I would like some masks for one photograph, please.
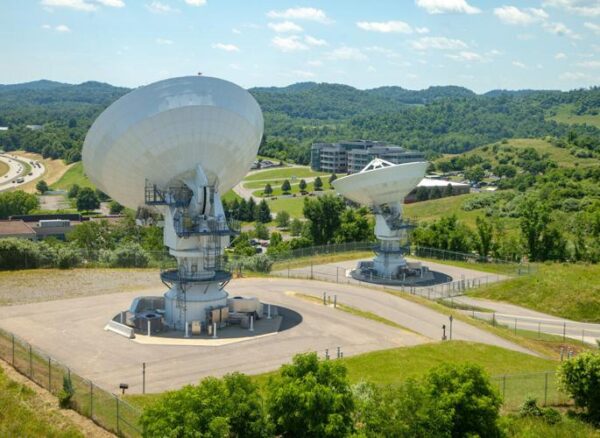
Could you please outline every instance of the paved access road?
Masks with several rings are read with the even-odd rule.
[[[18,187],[36,179],[42,176],[45,171],[44,165],[39,161],[39,166],[30,163],[35,160],[32,160],[14,155],[4,154],[0,156],[0,160],[4,162],[9,166],[9,170],[5,175],[0,177],[0,191]],[[25,169],[24,163],[30,164],[31,168],[30,175],[24,173]],[[16,183],[17,177],[22,177],[24,180],[20,183]]]
[[[443,324],[449,324],[447,317],[423,306],[380,291],[354,286],[303,280],[251,278],[235,280],[227,287],[230,295],[250,295],[259,297],[261,301],[286,307],[300,313],[303,319],[299,325],[275,335],[219,347],[143,345],[103,330],[105,323],[121,310],[128,308],[132,299],[140,295],[159,295],[165,291],[161,288],[132,292],[0,307],[0,326],[18,335],[82,375],[108,390],[117,391],[119,382],[129,383],[132,393],[141,391],[141,362],[147,362],[147,391],[154,392],[177,388],[187,383],[192,383],[207,375],[221,375],[228,372],[239,371],[252,374],[274,370],[300,352],[317,351],[322,356],[326,348],[333,352],[339,345],[346,356],[384,349],[436,341],[441,338]],[[321,297],[324,292],[337,296],[338,302],[378,314],[415,332],[405,331],[302,299],[285,292],[295,292]],[[459,321],[454,321],[453,338],[485,343],[527,353],[533,353],[494,335]]]
[[[495,312],[494,317],[498,323],[506,325],[512,328],[517,324],[517,329],[569,337],[569,338],[585,342],[592,345],[596,345],[596,341],[600,339],[600,324],[586,323],[565,319],[539,312],[519,306],[507,303],[484,299],[464,296],[452,298],[456,302],[491,310]],[[488,312],[475,312],[476,317],[488,320],[492,318],[492,314]]]

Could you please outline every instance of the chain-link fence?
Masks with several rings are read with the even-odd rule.
[[[71,407],[81,414],[91,419],[100,426],[120,436],[127,437],[142,437],[142,428],[138,425],[141,411],[115,395],[97,386],[93,382],[81,377],[62,364],[15,335],[0,329],[0,357],[30,379],[53,394],[58,396],[63,388],[64,378],[70,379],[74,391],[71,401]]]
[[[533,397],[541,404],[545,406],[557,406],[571,404],[570,398],[560,391],[557,381],[556,374],[553,370],[546,372],[495,376],[491,380],[498,388],[503,400],[503,408],[506,410],[515,410],[519,408],[528,397]]]

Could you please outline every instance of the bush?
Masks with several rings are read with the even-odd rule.
[[[63,376],[63,386],[59,392],[58,396],[59,402],[59,406],[64,409],[67,409],[71,407],[71,402],[75,392],[71,379],[69,374]]]
[[[55,250],[44,242],[38,243],[23,239],[13,238],[0,239],[0,269],[5,270],[28,269],[53,266],[56,255]]]
[[[537,404],[537,399],[532,397],[528,397],[520,408],[519,413],[520,418],[533,417],[542,418],[546,423],[552,425],[557,424],[562,421],[562,417],[560,413],[556,409],[550,408],[540,408]]]
[[[149,257],[146,251],[137,243],[131,243],[119,247],[111,253],[109,265],[112,267],[133,267],[140,268],[147,267],[149,262]]]
[[[452,437],[465,436],[498,437],[502,434],[498,425],[499,411],[502,401],[497,389],[491,384],[488,377],[481,367],[469,364],[461,365],[450,365],[446,364],[432,370],[428,375],[425,382],[426,392],[430,400],[435,400],[442,411],[451,413],[450,429]]]
[[[78,266],[82,263],[82,258],[80,252],[75,249],[68,246],[62,246],[58,248],[56,259],[56,266],[60,269],[67,269],[72,268]]]
[[[39,208],[39,202],[36,195],[30,194],[18,190],[12,192],[0,193],[0,219],[5,219],[13,215],[24,215],[35,209]]]
[[[257,254],[249,257],[245,257],[235,260],[232,264],[233,269],[243,269],[255,272],[267,273],[270,272],[273,264],[273,260],[269,256],[265,254]]]
[[[119,214],[124,210],[124,206],[113,200],[114,201],[110,201],[109,206],[109,210],[110,214]]]
[[[576,405],[585,409],[590,420],[596,423],[600,423],[600,354],[593,352],[584,352],[573,358],[562,363],[558,372],[558,380],[560,388],[572,397]]]

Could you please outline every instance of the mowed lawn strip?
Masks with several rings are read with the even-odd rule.
[[[556,264],[544,264],[538,265],[536,272],[531,275],[512,279],[480,288],[471,290],[468,295],[476,297],[508,302],[552,315],[578,321],[600,323],[600,264]]]

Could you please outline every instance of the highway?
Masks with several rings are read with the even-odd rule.
[[[45,173],[45,166],[40,162],[17,156],[12,154],[5,153],[0,155],[0,160],[7,164],[9,167],[9,171],[4,175],[0,177],[0,192],[10,189],[17,188],[34,180],[40,177]],[[29,165],[31,169],[29,173],[25,173],[27,167],[25,164]],[[18,178],[23,178],[23,181],[17,182]]]

